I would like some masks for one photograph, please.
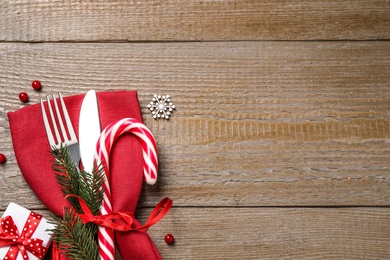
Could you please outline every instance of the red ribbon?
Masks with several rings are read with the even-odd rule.
[[[160,201],[153,210],[145,224],[139,227],[135,228],[132,227],[133,222],[134,218],[134,214],[130,212],[125,212],[121,213],[119,212],[115,212],[104,215],[98,215],[94,216],[88,207],[83,199],[76,195],[67,195],[66,198],[71,197],[75,197],[79,202],[84,214],[79,214],[80,218],[84,224],[89,223],[94,223],[99,226],[110,228],[119,231],[127,231],[131,230],[136,231],[142,231],[146,232],[148,228],[152,226],[162,219],[167,213],[170,209],[172,205],[172,201],[167,197]],[[124,224],[117,223],[112,221],[120,220],[120,219],[124,221]]]
[[[28,251],[38,258],[42,259],[46,252],[47,248],[43,246],[43,240],[36,238],[31,238],[42,218],[42,216],[34,212],[30,212],[29,216],[20,235],[12,217],[8,216],[1,218],[0,229],[0,247],[10,246],[10,247],[7,253],[4,257],[4,259],[13,260],[17,258],[18,253],[22,254],[23,259],[29,259],[26,251]]]
[[[94,223],[97,225],[106,227],[111,228],[118,231],[130,231],[128,230],[146,232],[148,228],[152,226],[162,219],[168,212],[172,206],[172,200],[167,197],[161,200],[156,206],[151,213],[148,219],[145,224],[137,228],[133,228],[132,226],[134,219],[134,214],[130,212],[120,213],[112,213],[104,215],[98,215],[94,216],[88,207],[83,199],[79,196],[70,194],[65,197],[65,199],[69,197],[75,197],[79,202],[84,214],[79,214],[80,219],[82,220],[83,224],[90,223]],[[53,242],[53,250],[52,254],[53,260],[58,260],[62,259],[60,251],[58,247],[57,243]],[[124,224],[115,223],[114,220],[123,220]]]

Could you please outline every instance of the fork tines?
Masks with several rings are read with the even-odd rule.
[[[59,148],[62,143],[68,145],[78,141],[77,139],[71,122],[69,116],[68,112],[63,100],[62,95],[58,93],[61,106],[62,113],[65,120],[65,126],[64,124],[58,104],[56,98],[54,94],[52,95],[53,99],[54,108],[55,114],[53,111],[52,105],[50,101],[50,96],[47,96],[47,104],[51,120],[51,127],[50,125],[42,99],[41,100],[41,107],[44,124],[47,136],[50,146],[55,146],[53,147]],[[54,130],[55,138],[52,131],[52,130]]]

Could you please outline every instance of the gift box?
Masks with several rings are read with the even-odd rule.
[[[35,260],[42,259],[47,251],[51,241],[51,235],[49,230],[54,229],[54,225],[50,223],[43,217],[39,214],[31,211],[15,203],[10,203],[2,216],[0,226],[0,259],[7,259],[26,260],[24,259]]]

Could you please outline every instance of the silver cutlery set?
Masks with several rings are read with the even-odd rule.
[[[85,96],[80,110],[79,119],[79,140],[77,140],[67,109],[61,94],[58,94],[62,112],[61,114],[60,108],[54,94],[52,95],[54,108],[53,110],[50,100],[50,96],[47,96],[47,106],[49,111],[50,123],[48,119],[43,100],[40,101],[42,114],[45,128],[50,147],[58,148],[62,145],[66,145],[73,161],[78,167],[81,159],[84,171],[91,173],[93,170],[96,144],[100,136],[101,130],[96,91],[90,89]],[[122,259],[118,251],[116,249],[116,259],[120,260]],[[66,119],[64,123],[62,118]]]
[[[94,159],[95,147],[101,132],[100,122],[98,109],[96,92],[93,90],[89,90],[85,96],[80,110],[79,123],[79,139],[78,141],[67,110],[67,109],[61,94],[59,92],[59,101],[61,108],[59,107],[58,102],[54,94],[52,96],[53,102],[50,101],[50,96],[47,96],[47,105],[50,119],[49,121],[43,101],[41,98],[41,107],[44,124],[49,144],[52,147],[58,148],[62,145],[66,145],[73,161],[78,166],[81,158],[83,169],[87,172],[92,172],[94,163]],[[65,121],[64,124],[63,117]]]

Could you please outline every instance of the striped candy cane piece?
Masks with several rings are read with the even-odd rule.
[[[110,182],[109,161],[111,149],[116,139],[124,133],[131,133],[138,137],[142,145],[142,149],[144,162],[143,166],[144,180],[149,184],[154,184],[157,179],[158,163],[156,142],[150,130],[141,122],[133,118],[124,118],[107,126],[101,134],[96,146],[95,159],[98,165],[102,164],[106,176],[106,180],[103,186],[104,192],[103,201],[101,209],[101,215],[112,213]],[[114,231],[111,229],[103,227],[99,227],[98,236],[100,255],[101,259],[106,260],[115,260]]]

